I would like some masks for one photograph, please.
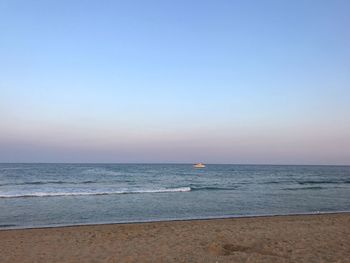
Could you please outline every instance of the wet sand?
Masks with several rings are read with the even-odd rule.
[[[338,214],[263,217],[201,220],[124,224],[95,225],[19,230],[0,230],[0,262],[130,262],[350,262],[350,213]]]

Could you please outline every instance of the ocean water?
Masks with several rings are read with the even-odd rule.
[[[203,169],[195,169],[189,164],[0,164],[0,228],[18,228],[120,222],[131,222],[188,219],[266,215],[350,211],[350,166],[294,166],[260,165],[208,165]]]

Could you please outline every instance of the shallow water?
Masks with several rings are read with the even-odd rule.
[[[196,169],[188,164],[0,164],[0,227],[31,227],[99,223],[203,218],[237,216],[350,211],[350,166],[281,166],[259,165],[208,165],[203,169]]]

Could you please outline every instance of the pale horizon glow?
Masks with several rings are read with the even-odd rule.
[[[211,163],[258,164],[313,164],[350,165],[350,3],[346,1],[295,1],[291,2],[269,1],[91,1],[32,1],[6,0],[0,3],[0,162],[187,163],[202,162]]]

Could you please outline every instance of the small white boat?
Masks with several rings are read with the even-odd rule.
[[[202,163],[196,163],[198,164],[194,164],[193,167],[196,168],[205,168],[206,166]]]

